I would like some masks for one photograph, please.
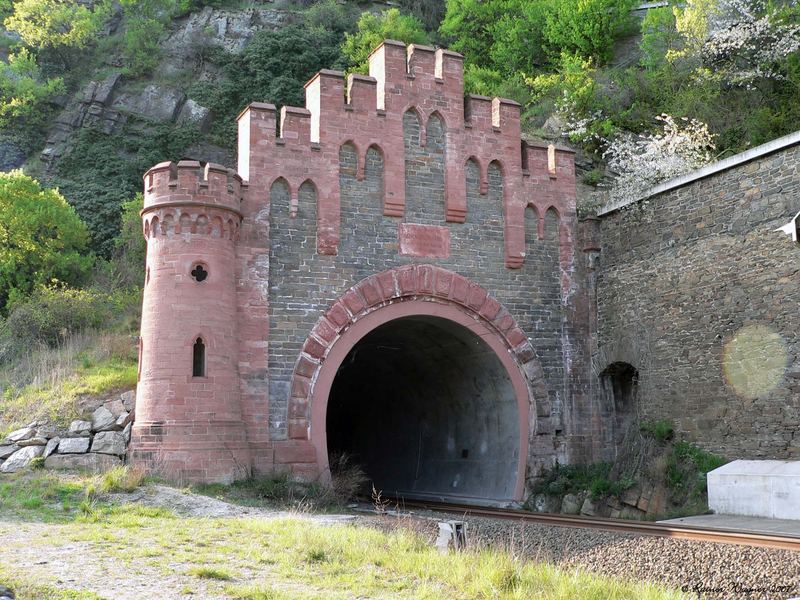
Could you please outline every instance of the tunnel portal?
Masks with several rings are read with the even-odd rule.
[[[517,397],[508,372],[492,348],[480,337],[462,325],[441,317],[411,316],[394,319],[375,328],[356,343],[339,366],[328,397],[326,424],[329,458],[346,453],[350,461],[361,466],[370,480],[384,495],[393,494],[407,498],[442,499],[483,502],[500,502],[514,499],[519,460],[520,432]]]

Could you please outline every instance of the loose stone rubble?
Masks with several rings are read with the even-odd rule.
[[[42,458],[46,469],[80,469],[96,472],[106,470],[122,464],[126,456],[134,414],[135,392],[130,391],[106,400],[101,405],[93,407],[84,419],[73,420],[66,431],[59,431],[49,423],[36,421],[7,435],[0,443],[0,473],[12,473],[31,466],[34,459]]]

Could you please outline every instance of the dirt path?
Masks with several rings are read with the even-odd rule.
[[[126,600],[187,598],[220,599],[228,597],[219,591],[220,585],[188,574],[183,564],[166,564],[126,563],[110,551],[101,533],[96,541],[74,541],[75,525],[12,521],[0,515],[0,562],[32,583],[79,591],[91,592],[109,600]],[[127,502],[170,509],[183,516],[197,518],[246,518],[273,519],[290,517],[307,519],[316,524],[342,523],[354,519],[346,515],[315,515],[234,505],[220,500],[164,486],[150,486],[130,494],[115,494],[108,498],[115,502]],[[261,579],[269,576],[269,566],[248,573],[249,577]],[[297,586],[288,582],[283,586],[277,577],[276,584],[289,593]],[[315,590],[303,589],[306,593]]]

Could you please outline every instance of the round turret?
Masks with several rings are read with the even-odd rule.
[[[139,382],[137,387],[136,418],[132,433],[132,462],[175,479],[227,482],[249,474],[250,461],[239,396],[237,316],[235,270],[236,243],[241,222],[241,179],[232,171],[221,166],[190,161],[158,164],[146,173],[142,230],[148,243],[140,342]]]

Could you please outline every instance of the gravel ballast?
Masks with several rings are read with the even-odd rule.
[[[579,567],[591,572],[615,578],[655,582],[671,588],[680,589],[692,596],[713,599],[788,599],[800,595],[800,552],[757,547],[597,531],[477,517],[421,511],[411,516],[365,518],[383,529],[399,526],[409,527],[433,538],[438,534],[437,521],[462,520],[468,522],[468,541],[471,546],[490,545],[503,548],[518,556],[571,568]]]

